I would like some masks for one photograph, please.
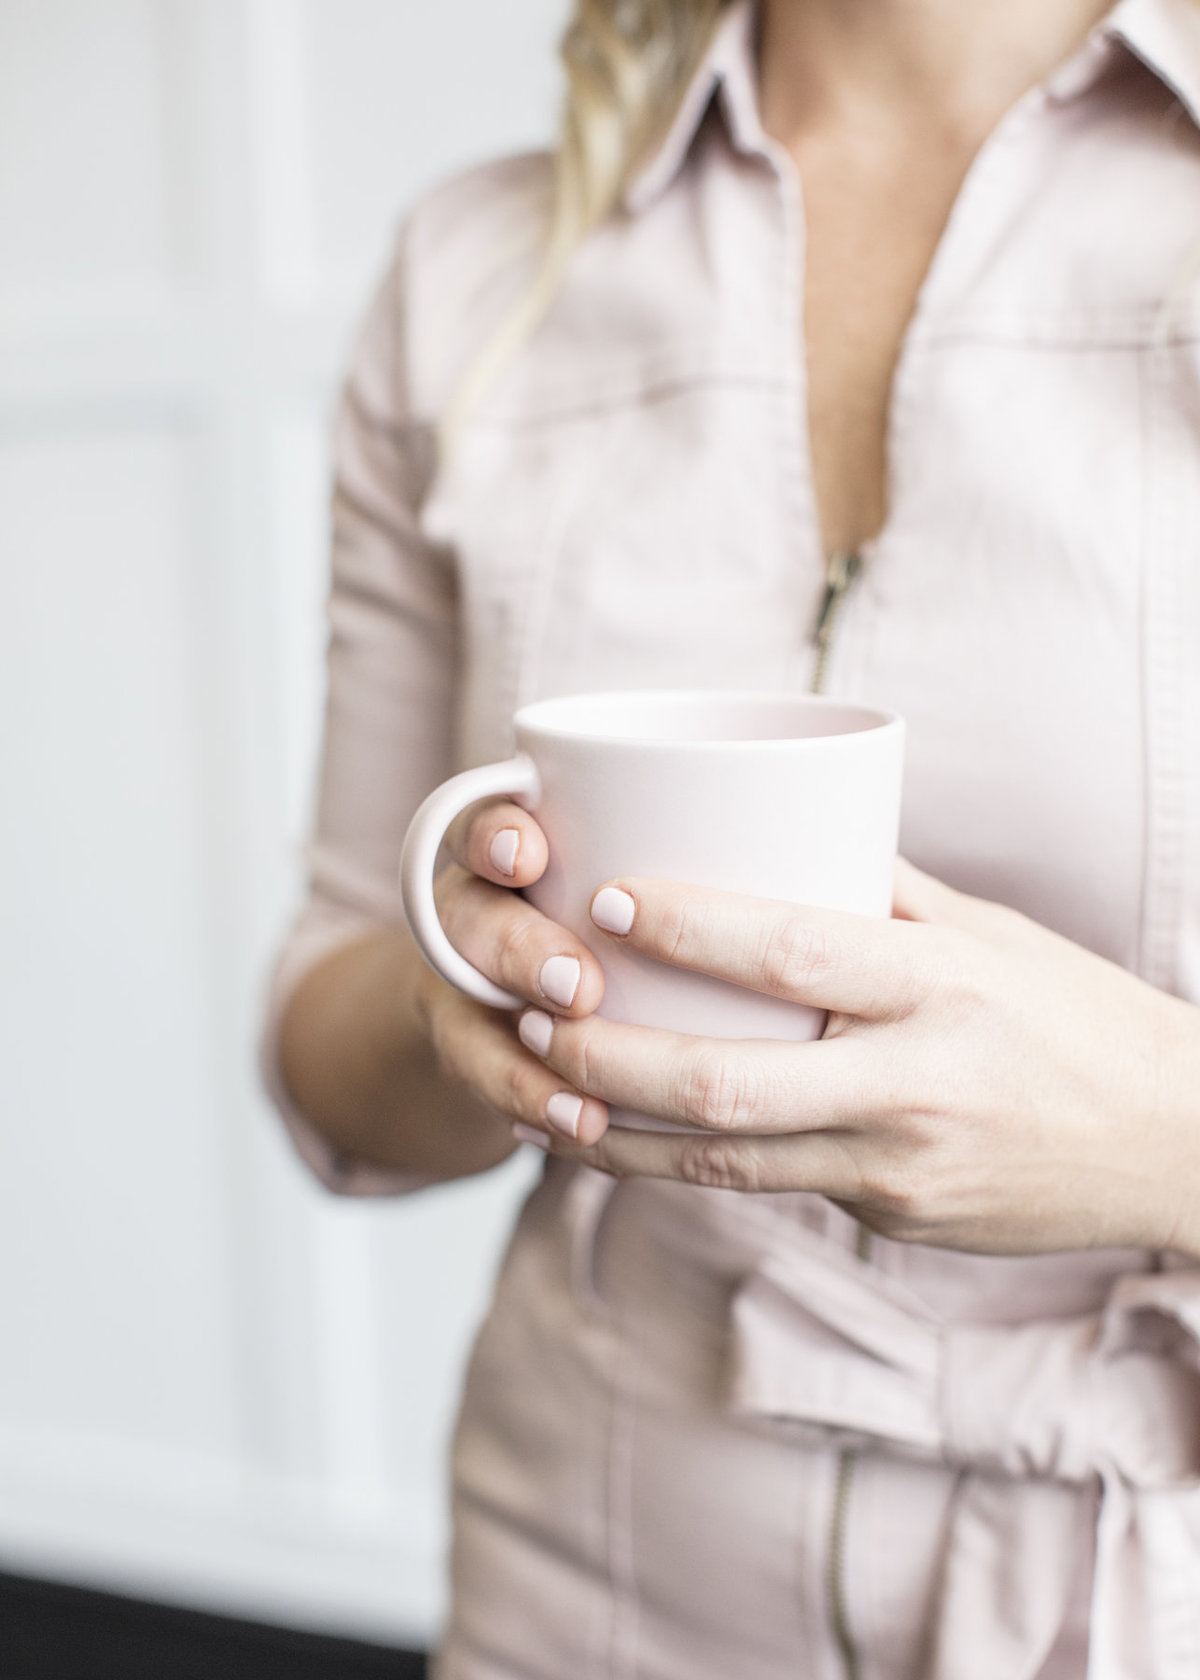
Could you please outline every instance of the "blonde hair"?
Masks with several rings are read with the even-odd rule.
[[[726,0],[578,0],[562,42],[561,55],[567,78],[567,94],[556,164],[550,248],[567,256],[613,209],[637,168],[664,135],[703,56]]]
[[[465,415],[534,330],[553,301],[571,259],[585,239],[615,209],[632,178],[668,130],[720,18],[732,0],[577,0],[560,48],[567,86],[558,146],[554,155],[550,208],[530,284],[471,365],[442,421],[442,445],[448,451]],[[1171,316],[1200,273],[1199,247],[1184,277],[1163,307],[1159,330],[1168,331]]]
[[[728,0],[577,0],[560,48],[567,84],[558,146],[555,152],[549,214],[532,283],[470,368],[443,424],[443,442],[453,439],[465,415],[511,357],[535,329],[554,298],[571,259],[585,239],[616,208],[626,187],[670,126]]]

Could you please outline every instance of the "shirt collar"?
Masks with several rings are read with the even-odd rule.
[[[736,150],[748,155],[769,156],[773,145],[762,130],[758,115],[756,58],[754,43],[754,0],[733,0],[719,19],[701,63],[694,74],[668,130],[653,153],[635,173],[622,198],[626,208],[637,214],[658,197],[678,174],[714,96],[718,99],[730,141]]]
[[[1120,40],[1180,101],[1194,124],[1200,127],[1200,0],[1122,0],[1101,25],[1099,32],[1110,40]]]
[[[634,175],[623,196],[624,207],[636,214],[649,206],[679,173],[710,105],[716,98],[732,145],[741,154],[771,159],[778,150],[762,129],[758,114],[754,0],[732,0],[717,24],[705,54],[662,141]],[[1196,125],[1200,128],[1200,0],[1121,0],[1095,28],[1081,49],[1045,82],[1046,95],[1059,102],[1081,96],[1096,83],[1120,42],[1177,96]]]

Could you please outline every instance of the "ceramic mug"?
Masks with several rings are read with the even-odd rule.
[[[824,1013],[644,958],[598,933],[588,914],[596,888],[614,877],[650,876],[873,916],[889,916],[899,820],[904,728],[900,717],[865,706],[804,694],[760,692],[649,691],[575,695],[536,702],[517,711],[514,722],[517,757],[460,773],[433,792],[416,813],[405,838],[401,867],[403,902],[412,932],[426,959],[445,980],[487,1005],[516,1009],[528,1001],[502,989],[467,962],[450,944],[437,917],[432,885],[440,843],[452,818],[475,801],[504,794],[534,814],[548,838],[549,862],[543,877],[524,891],[526,899],[593,949],[605,972],[605,994],[598,1013],[608,1018],[713,1037],[807,1040],[821,1036]],[[610,1123],[659,1129],[666,1124],[614,1107]]]

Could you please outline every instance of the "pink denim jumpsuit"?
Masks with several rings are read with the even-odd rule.
[[[552,1160],[520,1216],[471,1365],[455,1442],[453,1608],[435,1673],[444,1680],[1200,1680],[1200,1267],[1178,1255],[1106,1250],[999,1259],[872,1239],[826,1200],[624,1181]],[[548,317],[473,412],[449,461],[439,467],[434,433],[466,369],[527,280],[550,179],[545,156],[505,160],[450,181],[411,214],[362,334],[339,423],[328,718],[310,897],[279,962],[266,1038],[267,1072],[302,1154],[332,1188],[371,1195],[418,1187],[332,1154],[289,1106],[274,1060],[274,1023],[300,976],[334,946],[400,914],[395,868],[408,816],[453,769],[507,755],[513,708],[540,695],[625,686],[809,687],[816,658],[812,629],[826,588],[806,430],[802,184],[757,121],[750,7],[731,6],[671,131],[618,210],[580,252]],[[1008,112],[970,169],[907,332],[891,398],[889,516],[842,601],[825,673],[826,692],[896,708],[910,729],[902,851],[964,891],[1002,900],[1161,987],[1200,1003],[1200,10],[1193,0],[1123,0],[1072,61]]]

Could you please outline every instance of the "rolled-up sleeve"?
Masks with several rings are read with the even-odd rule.
[[[283,1081],[279,1059],[279,1029],[288,1004],[301,980],[329,953],[375,928],[404,921],[396,871],[407,822],[427,792],[451,772],[458,636],[456,577],[451,557],[421,533],[418,513],[433,470],[434,446],[430,428],[412,414],[406,373],[405,240],[402,233],[394,261],[373,301],[358,339],[336,422],[327,696],[317,810],[308,858],[308,897],[284,940],[270,983],[259,1055],[264,1081],[304,1161],[330,1189],[349,1194],[390,1194],[416,1188],[428,1180],[382,1171],[339,1154],[299,1113]]]

